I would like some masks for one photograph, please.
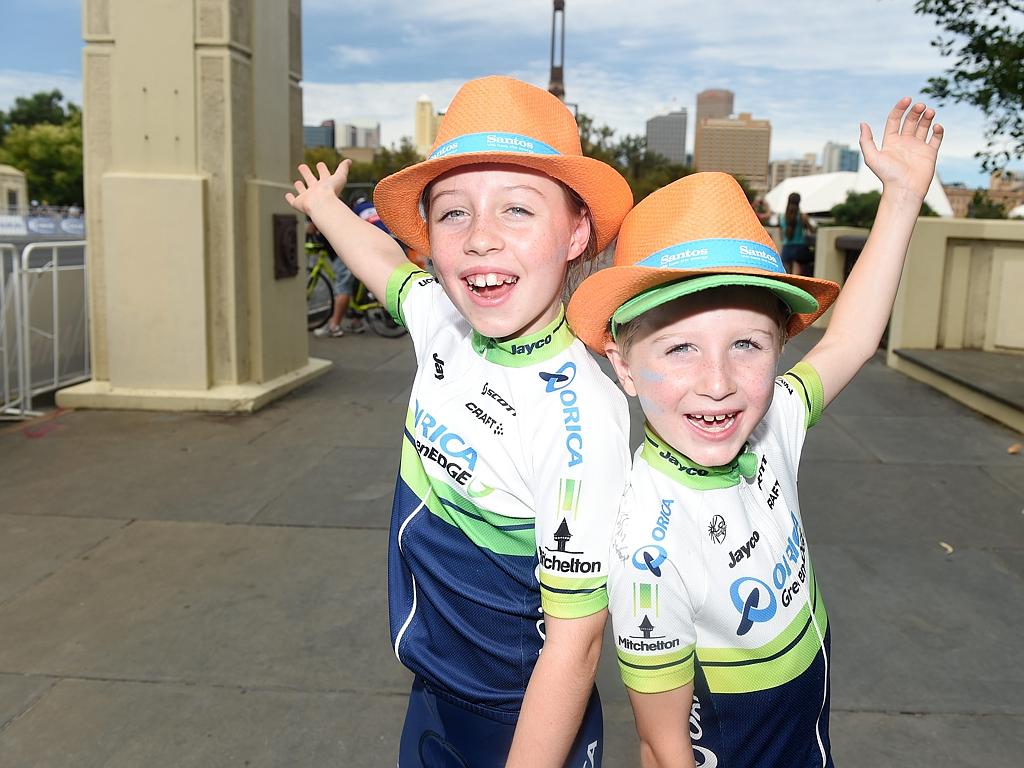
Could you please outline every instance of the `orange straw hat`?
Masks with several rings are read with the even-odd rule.
[[[507,163],[534,169],[562,182],[582,198],[592,216],[598,251],[602,250],[615,236],[623,218],[632,206],[632,193],[625,179],[613,168],[598,160],[583,156],[577,125],[571,113],[561,101],[547,91],[509,77],[491,76],[470,81],[461,87],[451,103],[440,125],[436,141],[427,159],[380,180],[374,192],[374,202],[379,214],[394,235],[417,251],[429,253],[428,231],[421,204],[425,187],[440,175],[459,166],[482,163]]]
[[[709,288],[727,285],[749,285],[763,287],[775,293],[791,310],[787,328],[788,338],[796,335],[818,318],[837,298],[840,286],[831,281],[787,274],[772,239],[761,224],[736,180],[726,173],[709,172],[690,175],[657,190],[635,206],[622,223],[612,266],[590,276],[576,289],[567,309],[568,322],[576,334],[593,351],[604,356],[606,346],[613,338],[613,328],[675,298]]]

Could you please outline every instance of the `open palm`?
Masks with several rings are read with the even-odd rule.
[[[861,124],[860,145],[867,165],[887,188],[901,189],[922,199],[927,191],[934,175],[937,153],[943,137],[943,127],[938,124],[932,125],[935,115],[935,110],[920,103],[911,106],[911,98],[904,97],[894,105],[887,118],[883,135],[881,149],[876,148],[870,127],[865,123]]]

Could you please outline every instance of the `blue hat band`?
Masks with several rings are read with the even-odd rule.
[[[667,268],[683,270],[713,268],[754,268],[785,275],[786,271],[778,254],[772,249],[759,242],[744,240],[716,238],[684,242],[662,249],[637,262],[636,266],[655,268]]]
[[[520,134],[500,132],[485,132],[462,135],[441,145],[430,154],[428,160],[457,155],[478,152],[501,152],[531,155],[561,155],[556,149],[534,138]]]

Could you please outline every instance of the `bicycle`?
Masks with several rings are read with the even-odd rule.
[[[316,259],[312,266],[307,265],[308,274],[306,291],[307,303],[307,328],[311,331],[321,327],[328,322],[333,312],[334,300],[334,284],[335,276],[328,251],[314,243],[306,242],[307,263],[316,255]]]
[[[334,306],[334,284],[335,276],[330,257],[326,249],[314,243],[306,243],[307,258],[311,259],[315,253],[316,259],[308,269],[307,288],[307,326],[309,330],[314,330],[326,324],[332,315]],[[356,280],[350,300],[348,312],[349,316],[362,318],[377,335],[387,338],[398,338],[407,332],[404,327],[394,321],[384,304],[360,281]]]

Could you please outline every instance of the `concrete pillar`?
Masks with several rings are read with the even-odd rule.
[[[84,148],[93,380],[58,393],[60,406],[176,410],[254,410],[327,369],[329,362],[309,358],[304,305],[305,265],[300,241],[303,228],[282,197],[302,156],[300,0],[85,0],[83,5],[84,65]],[[297,272],[275,277],[275,214],[288,216],[277,223],[284,248],[296,247]]]

